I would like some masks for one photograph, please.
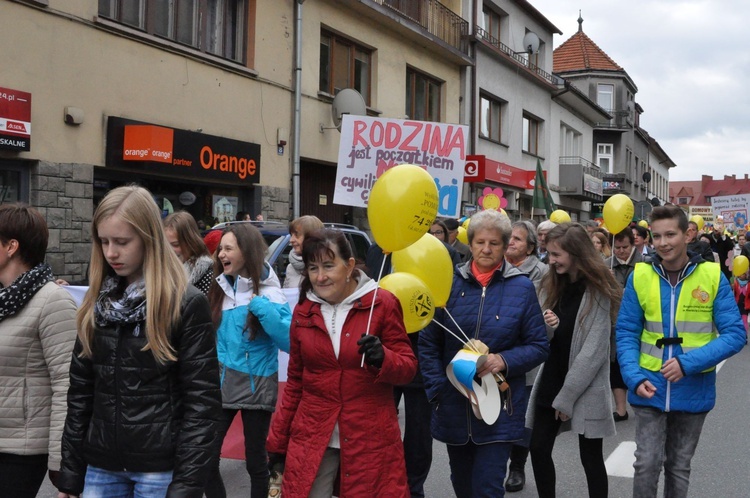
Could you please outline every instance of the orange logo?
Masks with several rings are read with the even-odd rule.
[[[122,159],[125,161],[149,161],[172,164],[173,154],[173,142],[174,130],[170,128],[166,128],[152,125],[126,125],[124,132],[123,154]]]
[[[697,288],[692,291],[692,297],[698,300],[700,303],[705,304],[709,302],[709,298],[710,298],[709,294],[699,286]]]

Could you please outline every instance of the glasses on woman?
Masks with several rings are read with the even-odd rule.
[[[429,233],[434,236],[439,236],[444,235],[445,232],[442,230],[437,230],[433,231],[430,231]]]

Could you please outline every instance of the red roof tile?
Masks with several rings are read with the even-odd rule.
[[[623,69],[589,38],[581,29],[553,51],[553,71],[556,73],[562,73],[571,71],[590,70],[624,71]]]

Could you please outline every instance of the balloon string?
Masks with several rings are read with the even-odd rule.
[[[444,325],[433,318],[432,322],[436,324],[442,328],[450,334],[460,342],[464,343],[464,342],[461,338],[448,328]],[[466,341],[465,344],[477,353],[481,354],[479,350],[470,341]]]
[[[461,328],[457,323],[450,313],[447,308],[444,308],[445,313],[447,314],[460,333],[462,334],[468,344],[470,341],[470,339]]]
[[[615,234],[612,234],[611,256],[610,261],[610,270],[612,270],[615,257],[614,247],[615,241]]]
[[[369,313],[367,325],[365,335],[369,335],[370,331],[371,324],[375,303],[375,301],[379,287],[378,285],[375,290],[373,296],[372,304]],[[384,255],[378,275],[377,281],[379,282],[382,276],[387,258],[388,254],[384,252],[383,255]],[[365,358],[363,353],[360,367],[363,368],[364,366],[364,360]]]

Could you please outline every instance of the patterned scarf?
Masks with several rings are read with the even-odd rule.
[[[38,290],[52,280],[53,274],[50,266],[44,263],[41,263],[28,271],[23,273],[10,285],[4,288],[0,288],[0,321],[15,314],[20,310],[28,303]]]
[[[104,280],[95,308],[95,325],[102,327],[113,324],[132,323],[137,324],[133,332],[134,336],[140,336],[140,322],[145,321],[146,313],[145,288],[145,281],[141,279],[127,286],[123,293],[118,292],[123,283],[119,277],[109,276]]]

